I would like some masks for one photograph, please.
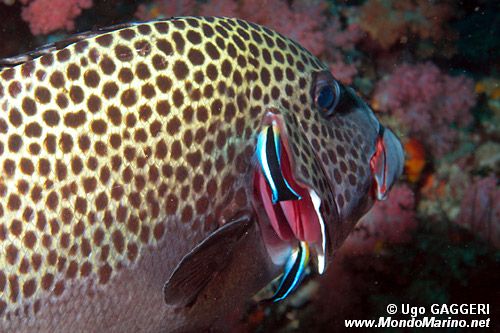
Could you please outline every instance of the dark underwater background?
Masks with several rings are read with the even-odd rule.
[[[365,216],[337,254],[325,276],[307,278],[301,289],[285,301],[271,306],[252,301],[237,331],[319,332],[344,330],[344,319],[375,319],[386,314],[386,306],[391,303],[430,308],[431,304],[490,303],[490,315],[458,315],[454,319],[491,319],[490,329],[500,331],[500,76],[500,5],[498,1],[361,0],[355,1],[312,0],[156,0],[152,1],[98,0],[0,0],[0,58],[17,55],[47,43],[67,38],[71,34],[127,22],[186,15],[210,15],[240,17],[269,27],[296,40],[329,65],[336,78],[353,87],[370,104],[384,124],[388,124],[402,140],[406,155],[405,172],[386,201],[380,202]],[[468,329],[450,328],[439,331],[464,332]],[[407,328],[388,330],[406,332],[419,330]]]

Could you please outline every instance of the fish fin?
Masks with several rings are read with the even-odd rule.
[[[0,68],[17,66],[45,55],[62,49],[83,40],[89,39],[105,33],[112,32],[117,30],[131,27],[140,23],[122,23],[107,27],[106,27],[74,34],[65,39],[43,45],[35,49],[19,55],[3,58],[0,59]]]
[[[181,307],[192,305],[199,294],[216,274],[224,269],[229,262],[234,247],[242,237],[248,233],[252,220],[246,217],[243,217],[226,224],[215,231],[199,244],[191,251],[183,257],[164,286],[164,297],[166,304]]]

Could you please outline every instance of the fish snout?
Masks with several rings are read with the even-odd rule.
[[[376,142],[376,150],[371,159],[370,166],[374,180],[374,196],[379,200],[384,200],[387,196],[387,194],[392,186],[403,173],[404,161],[404,154],[401,142],[393,132],[380,124],[377,141]]]

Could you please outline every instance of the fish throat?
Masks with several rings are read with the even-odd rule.
[[[289,149],[287,138],[277,121],[273,120],[271,124],[264,126],[258,137],[256,154],[258,161],[254,176],[254,198],[264,210],[265,214],[261,214],[259,221],[261,226],[268,224],[271,228],[263,228],[270,255],[274,262],[278,264],[284,264],[284,271],[273,299],[276,301],[284,299],[288,294],[296,288],[307,272],[306,268],[309,262],[309,251],[312,251],[317,270],[320,274],[324,272],[326,263],[325,257],[327,240],[324,222],[320,211],[321,199],[313,188],[299,181],[294,175],[294,166]]]

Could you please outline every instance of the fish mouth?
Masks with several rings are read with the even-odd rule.
[[[318,273],[321,274],[326,270],[329,239],[321,210],[321,199],[318,193],[313,187],[298,180],[294,175],[292,155],[289,148],[288,139],[281,120],[272,113],[267,122],[263,126],[258,138],[256,155],[257,161],[254,176],[254,198],[258,203],[259,222],[263,231],[264,240],[268,248],[271,258],[275,264],[285,264],[297,249],[311,254],[311,258]],[[300,265],[308,264],[305,262]]]
[[[375,146],[375,151],[370,160],[370,167],[373,178],[373,196],[378,200],[385,200],[390,189],[403,172],[404,160],[404,153],[401,143],[392,131],[379,124],[379,128]]]

